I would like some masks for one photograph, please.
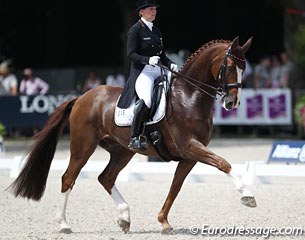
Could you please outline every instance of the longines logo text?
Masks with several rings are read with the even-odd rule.
[[[20,113],[46,113],[50,114],[62,103],[70,99],[79,96],[76,94],[70,94],[66,95],[38,95],[33,98],[34,97],[26,96],[20,96],[19,98],[21,105],[20,109]]]

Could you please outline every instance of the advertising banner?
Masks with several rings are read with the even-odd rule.
[[[292,124],[292,114],[291,97],[291,93],[290,89],[261,89],[257,90],[249,89],[243,89],[241,93],[240,107],[231,111],[226,111],[222,106],[219,100],[215,102],[214,111],[214,124],[217,125],[276,125],[288,125]]]
[[[274,141],[272,149],[269,158],[268,162],[273,162],[298,163],[305,163],[305,141]]]
[[[23,95],[17,96],[6,96],[0,97],[0,122],[4,124],[7,129],[17,128],[24,127],[42,127],[50,114],[55,110],[55,108],[65,101],[78,96],[77,94],[55,94],[53,95],[47,95],[27,96]]]
[[[241,100],[240,107],[231,111],[226,111],[222,106],[219,100],[215,102],[213,113],[214,125],[288,125],[292,124],[292,118],[291,93],[289,89],[262,89],[258,90],[248,89],[243,89],[241,93]],[[30,96],[21,95],[19,96],[6,96],[0,97],[0,121],[9,129],[23,127],[42,127],[48,117],[54,110],[58,106],[63,102],[69,99],[80,96],[79,94],[73,93],[74,94],[69,93],[65,94],[57,94]]]

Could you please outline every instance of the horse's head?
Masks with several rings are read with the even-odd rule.
[[[224,57],[220,58],[222,62],[218,64],[217,71],[215,67],[213,75],[217,77],[217,81],[219,81],[220,86],[222,94],[222,98],[223,106],[226,110],[231,110],[231,109],[239,107],[240,101],[240,95],[242,84],[242,74],[245,69],[246,65],[245,55],[247,51],[251,45],[252,41],[252,37],[248,39],[248,40],[243,46],[239,46],[239,37],[236,37],[231,43],[225,51],[220,54]]]

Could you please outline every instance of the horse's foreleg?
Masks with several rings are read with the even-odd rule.
[[[233,182],[238,191],[242,194],[241,203],[249,207],[256,207],[256,202],[254,197],[250,191],[242,181],[234,172],[231,165],[223,158],[219,156],[211,151],[201,143],[196,140],[192,139],[190,143],[190,149],[189,154],[191,154],[191,157],[196,160],[203,163],[213,166],[217,168],[221,171],[227,174],[227,175]]]
[[[251,192],[246,186],[241,179],[241,178],[234,174],[233,169],[231,169],[231,170],[227,175],[233,182],[237,190],[242,194],[241,201],[242,204],[248,207],[255,207],[257,206],[255,198]]]
[[[158,220],[162,225],[162,234],[167,234],[171,233],[172,229],[172,228],[168,221],[168,214],[171,207],[180,190],[183,183],[186,177],[197,162],[193,161],[184,160],[180,162],[179,161],[173,180],[171,187],[165,202],[158,216]]]
[[[63,193],[62,192],[63,198],[64,198],[62,207],[61,207],[57,217],[57,220],[60,225],[60,233],[71,233],[72,231],[70,225],[67,223],[66,218],[66,211],[68,199],[69,195],[70,195],[71,189],[70,189]]]
[[[129,150],[119,146],[115,148],[107,149],[110,153],[110,160],[107,166],[103,172],[99,175],[98,180],[110,195],[116,204],[119,211],[119,215],[117,221],[121,229],[126,233],[130,230],[130,213],[129,206],[115,185],[115,181],[119,173],[128,163],[131,159],[135,153],[130,151]]]

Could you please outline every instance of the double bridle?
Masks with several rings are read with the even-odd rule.
[[[204,83],[198,80],[188,76],[172,70],[169,68],[161,64],[159,64],[160,67],[168,71],[169,71],[185,80],[187,82],[191,85],[192,85],[202,92],[215,99],[217,99],[218,98],[201,87],[193,83],[194,82],[195,82],[211,89],[216,91],[216,94],[220,96],[222,98],[226,96],[229,89],[238,88],[242,88],[242,84],[237,82],[235,83],[226,83],[226,76],[227,62],[227,58],[231,58],[234,62],[240,62],[245,63],[246,60],[238,57],[232,54],[231,50],[231,46],[229,46],[225,54],[222,65],[221,66],[217,77],[219,85],[218,87],[213,86],[209,84]]]

